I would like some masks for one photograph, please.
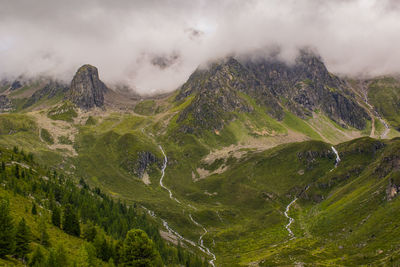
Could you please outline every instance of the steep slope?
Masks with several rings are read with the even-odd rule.
[[[237,60],[232,57],[215,62],[205,69],[200,68],[193,73],[185,84],[180,88],[175,100],[179,103],[187,101],[185,107],[176,119],[179,131],[201,135],[203,131],[219,132],[236,119],[249,122],[248,127],[254,127],[255,123],[248,117],[263,117],[262,113],[279,123],[283,122],[284,129],[293,127],[309,137],[310,131],[298,126],[284,124],[289,120],[293,120],[293,114],[300,119],[306,121],[314,117],[325,116],[344,129],[364,130],[369,124],[371,119],[363,106],[358,105],[355,96],[344,81],[328,72],[325,66],[319,57],[309,52],[302,50],[293,66],[273,58],[267,59],[250,60],[242,57]],[[273,129],[278,132],[286,132],[281,130]]]
[[[146,216],[146,212],[136,205],[127,205],[113,199],[106,195],[98,188],[90,188],[83,179],[78,180],[66,173],[36,163],[32,153],[27,154],[15,147],[11,150],[0,147],[0,199],[2,222],[2,228],[5,222],[6,210],[10,210],[11,222],[15,227],[21,218],[25,218],[27,224],[30,229],[27,234],[28,241],[25,261],[10,251],[0,256],[0,266],[24,266],[38,255],[40,249],[41,255],[34,266],[52,266],[51,257],[62,258],[61,266],[113,266],[124,263],[122,243],[127,232],[131,229],[140,229],[146,232],[152,240],[148,245],[155,251],[154,266],[174,266],[188,262],[196,266],[207,266],[207,263],[200,259],[197,252],[190,249],[174,246],[163,241],[158,230],[159,225],[150,217]],[[4,252],[6,241],[2,239],[2,252]],[[75,225],[73,233],[67,229],[71,225]],[[75,220],[67,219],[67,214],[76,218]]]
[[[266,87],[270,89],[274,95],[285,98],[286,106],[293,112],[301,117],[309,116],[314,111],[320,109],[330,118],[339,124],[345,127],[347,125],[362,130],[366,125],[366,120],[370,119],[366,111],[354,101],[354,95],[351,94],[344,81],[328,72],[321,58],[309,51],[305,50],[301,50],[293,65],[289,65],[276,59],[248,61],[244,63]]]
[[[388,123],[396,129],[399,130],[400,128],[400,116],[399,112],[400,106],[400,82],[396,78],[392,77],[384,77],[375,79],[369,81],[368,92],[368,98],[372,105],[376,108],[377,112],[387,119]]]

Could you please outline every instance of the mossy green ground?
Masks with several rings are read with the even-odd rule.
[[[168,103],[169,111],[162,115],[138,116],[130,114],[112,113],[103,117],[91,116],[90,123],[74,124],[72,116],[65,120],[78,130],[73,145],[79,156],[67,157],[60,151],[52,150],[39,138],[40,130],[29,114],[14,114],[0,115],[0,144],[10,147],[17,145],[28,152],[34,152],[37,159],[52,166],[74,165],[76,176],[86,178],[92,186],[97,186],[111,195],[128,201],[135,201],[154,211],[180,233],[191,240],[197,240],[204,230],[189,220],[188,212],[209,231],[204,237],[204,244],[217,254],[217,265],[232,266],[258,262],[262,265],[292,265],[296,262],[324,265],[349,265],[388,262],[397,260],[395,235],[388,237],[393,230],[392,222],[397,218],[398,200],[388,202],[384,200],[385,190],[391,175],[378,179],[373,168],[383,160],[383,155],[398,145],[396,140],[385,142],[388,147],[373,154],[370,149],[376,143],[371,139],[360,139],[337,146],[343,161],[333,170],[335,157],[328,143],[320,141],[326,139],[334,144],[342,140],[341,132],[347,133],[352,131],[343,129],[322,114],[303,120],[286,111],[283,121],[274,120],[252,101],[255,112],[249,114],[235,113],[236,119],[228,123],[219,133],[205,131],[200,135],[183,134],[178,131],[177,113],[189,105],[193,96],[180,103]],[[293,131],[306,138],[317,140],[282,145],[267,150],[243,149],[241,157],[230,155],[216,163],[206,164],[201,160],[212,151],[253,139],[267,142],[276,135],[286,136],[289,131]],[[157,161],[147,170],[152,184],[146,185],[131,170],[141,151],[148,151],[155,155]],[[296,219],[292,227],[296,239],[290,240],[285,225],[289,222],[283,213],[287,204],[308,186],[311,186],[300,198],[289,212]],[[163,147],[169,158],[164,183],[183,204],[178,204],[169,198],[168,192],[159,186],[163,156],[158,145]],[[226,167],[224,172],[214,174],[202,180],[193,181],[197,168],[218,169],[222,164]],[[375,224],[380,221],[385,223],[381,231],[376,231]],[[255,133],[264,131],[268,133],[264,136]],[[367,222],[360,222],[368,217]],[[316,130],[317,124],[322,126]],[[369,134],[367,128],[364,134]]]

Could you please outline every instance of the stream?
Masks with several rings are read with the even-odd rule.
[[[390,128],[388,124],[386,122],[379,114],[371,104],[369,103],[368,98],[367,89],[363,86],[362,85],[363,89],[363,99],[366,105],[372,110],[374,114],[384,126],[385,128],[384,132],[381,134],[380,138],[382,139],[386,138],[386,137],[390,130]]]
[[[195,247],[212,258],[208,263],[214,267],[216,266],[214,262],[216,259],[216,255],[210,251],[210,249],[204,245],[203,238],[208,232],[206,228],[195,220],[189,212],[189,217],[192,222],[197,226],[201,228],[204,232],[199,238],[198,243],[196,243],[191,240],[185,238],[176,231],[169,226],[168,222],[160,218],[162,222],[164,227],[165,227],[169,234],[176,236],[180,240],[184,241]],[[161,145],[158,145],[164,157],[164,161],[161,170],[160,186],[167,191],[168,191],[170,199],[171,199],[180,204],[183,204],[179,200],[174,197],[172,192],[169,188],[164,185],[163,181],[165,174],[165,170],[167,166],[168,159]],[[142,206],[148,213],[151,217],[157,218],[154,212]]]
[[[298,200],[297,196],[287,205],[284,213],[285,217],[289,219],[289,223],[285,226],[286,230],[289,232],[289,236],[293,237],[290,239],[294,239],[295,238],[294,234],[290,228],[291,224],[294,222],[294,218],[290,217],[288,214],[289,211],[291,206]],[[333,147],[335,146],[331,146],[332,151],[335,153],[336,157],[335,161],[335,165],[334,169],[337,168],[338,165],[341,160],[337,150]],[[304,192],[309,188],[309,184],[305,189],[305,190],[300,193],[299,195]],[[332,168],[331,172],[333,170]]]
[[[291,229],[290,230],[290,226],[294,221],[294,219],[288,215],[289,210],[291,205],[292,205],[296,202],[297,198],[296,196],[295,199],[294,199],[288,204],[284,213],[284,214],[289,220],[289,222],[285,227],[289,233],[289,235],[293,238],[295,237]]]

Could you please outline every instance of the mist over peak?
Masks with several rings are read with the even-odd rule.
[[[301,47],[311,47],[320,54],[330,71],[346,75],[377,75],[400,72],[400,53],[398,49],[400,24],[400,8],[397,1],[389,0],[378,1],[352,0],[331,1],[309,0],[304,1],[282,0],[217,1],[124,1],[89,0],[84,2],[76,0],[65,2],[42,0],[33,2],[26,0],[19,1],[4,0],[0,5],[0,78],[47,76],[70,82],[78,67],[88,62],[98,68],[104,81],[108,84],[125,84],[143,94],[171,91],[180,86],[199,65],[205,64],[211,60],[229,55],[246,55],[253,59],[272,55],[292,63]]]

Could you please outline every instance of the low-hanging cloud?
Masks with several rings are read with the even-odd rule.
[[[210,1],[192,0],[144,0],[140,1],[130,0],[70,0],[66,1],[44,0],[0,0],[0,78],[14,78],[20,75],[31,77],[49,75],[58,79],[70,81],[78,66],[89,63],[98,67],[102,79],[109,84],[126,84],[143,94],[172,91],[182,84],[197,67],[213,59],[232,54],[248,54],[254,51],[266,51],[279,47],[283,58],[292,59],[299,47],[312,46],[318,51],[331,71],[348,75],[378,75],[400,72],[400,4],[395,0],[337,0],[333,1],[319,0],[234,0]]]

